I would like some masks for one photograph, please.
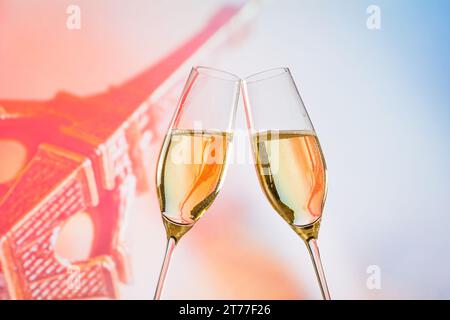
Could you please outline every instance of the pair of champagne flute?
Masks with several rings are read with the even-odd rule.
[[[272,206],[306,244],[312,260],[323,298],[329,300],[330,296],[321,262],[317,240],[327,187],[326,167],[320,145],[313,126],[291,74],[288,68],[277,68],[258,73],[244,79],[227,72],[207,67],[194,67],[189,75],[162,147],[157,168],[156,185],[163,222],[167,235],[167,248],[154,298],[160,298],[172,254],[178,241],[188,232],[211,205],[221,189],[227,167],[227,160],[232,142],[236,110],[240,92],[243,93],[245,110],[257,174],[264,193]]]

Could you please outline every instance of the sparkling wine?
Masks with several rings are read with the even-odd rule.
[[[289,225],[305,240],[316,238],[320,222],[326,194],[326,167],[319,142],[314,132],[306,131],[267,131],[254,134],[252,138],[256,157],[255,162],[260,183],[266,196],[274,208]]]
[[[157,173],[157,189],[163,220],[168,236],[177,240],[184,235],[210,206],[220,190],[226,166],[228,148],[232,138],[232,133],[198,130],[192,130],[172,129],[166,136],[160,156]]]

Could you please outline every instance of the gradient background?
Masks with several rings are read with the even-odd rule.
[[[227,70],[242,76],[281,65],[290,67],[320,138],[329,171],[329,189],[320,236],[322,257],[332,297],[340,299],[415,298],[450,298],[450,257],[449,253],[450,201],[449,137],[450,133],[450,21],[450,1],[421,1],[305,0],[301,1],[262,1],[259,14],[238,38],[222,47],[219,54],[200,59],[198,63]],[[95,1],[35,0],[0,0],[0,97],[17,99],[50,98],[61,89],[82,95],[99,91],[122,82],[165,55],[202,26],[225,1],[99,0]],[[179,245],[169,273],[163,298],[311,298],[321,298],[306,247],[274,211],[264,197],[251,164],[234,162],[230,167],[223,190],[207,214]],[[162,260],[165,237],[155,193],[152,191],[136,200],[128,233],[133,255],[134,283],[122,287],[123,298],[151,298]],[[82,18],[81,31],[66,30],[66,7],[71,4],[80,5]],[[373,3],[381,8],[381,30],[368,30],[366,8]],[[367,269],[372,264],[381,268],[381,290],[369,290],[366,285]],[[71,254],[82,256],[86,246],[79,239],[89,238],[87,227],[71,235],[74,243]],[[239,105],[237,128],[245,128],[243,109]],[[7,153],[2,153],[0,137],[0,161],[5,159]]]

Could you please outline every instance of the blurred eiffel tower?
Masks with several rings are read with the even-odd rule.
[[[154,65],[120,86],[96,95],[81,97],[62,92],[49,101],[0,101],[0,137],[14,139],[26,146],[30,158],[17,178],[0,186],[0,298],[21,299],[72,299],[102,297],[118,298],[117,281],[126,282],[129,277],[129,268],[126,250],[123,243],[123,222],[129,204],[136,192],[145,191],[148,185],[147,147],[151,140],[161,134],[160,111],[154,105],[170,95],[174,83],[181,78],[176,74],[186,66],[195,52],[207,50],[207,45],[214,41],[222,42],[247,22],[251,10],[248,4],[244,6],[227,6],[218,11],[200,31],[173,52]],[[74,215],[83,211],[88,212],[92,218],[95,232],[90,257],[87,261],[71,263],[57,257],[54,251],[56,238],[64,222]]]

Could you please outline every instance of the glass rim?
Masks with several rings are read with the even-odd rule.
[[[198,74],[202,74],[213,78],[225,81],[235,82],[239,82],[242,81],[240,77],[232,73],[215,68],[203,66],[194,66],[192,69],[196,71]]]
[[[272,68],[262,71],[258,72],[246,77],[243,79],[247,84],[266,80],[287,74],[290,75],[290,71],[288,67],[274,67],[276,68]]]

